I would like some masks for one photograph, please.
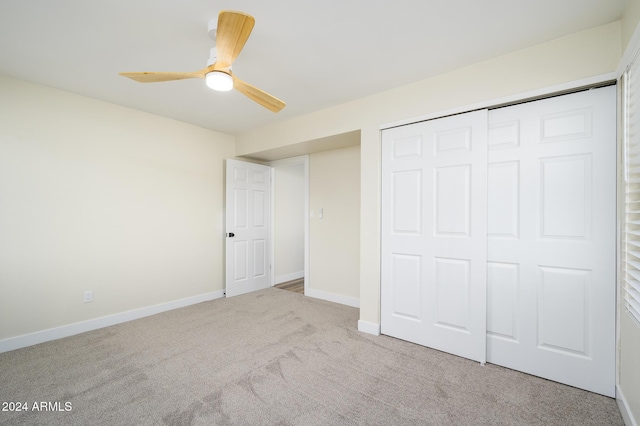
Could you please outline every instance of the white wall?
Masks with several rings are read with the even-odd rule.
[[[243,155],[361,129],[360,270],[360,319],[374,326],[379,323],[380,298],[379,294],[380,282],[380,137],[379,126],[386,123],[463,107],[579,80],[615,71],[621,56],[621,23],[616,22],[433,77],[412,84],[335,107],[268,126],[237,136],[236,155]]]
[[[306,295],[355,306],[359,306],[360,285],[360,146],[345,148],[310,154],[310,225],[310,275]],[[323,212],[322,218],[318,217],[320,208]]]
[[[305,166],[302,162],[292,164],[277,164],[273,166],[274,170],[274,227],[273,234],[274,242],[275,284],[303,277],[304,273],[305,203]]]
[[[0,340],[190,297],[209,294],[223,289],[223,159],[234,155],[234,137],[145,113],[45,87],[7,78],[0,78]],[[94,302],[83,304],[83,292],[93,290]]]

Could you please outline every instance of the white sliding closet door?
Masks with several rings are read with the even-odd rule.
[[[381,327],[382,333],[475,360],[486,361],[612,397],[615,395],[616,199],[616,88],[611,86],[508,107],[453,116],[386,130],[382,132],[382,196]]]
[[[489,111],[488,224],[488,362],[497,364],[613,397],[615,393],[615,330],[616,120],[615,87],[611,86]]]
[[[382,134],[383,181],[382,186],[382,320],[381,325],[382,333],[482,362],[486,356],[486,309],[487,179],[487,111],[483,110],[386,130]]]

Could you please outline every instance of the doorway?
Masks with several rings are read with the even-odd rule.
[[[289,289],[304,293],[307,286],[308,276],[308,236],[309,174],[308,169],[309,159],[306,155],[269,162],[272,169],[272,228],[273,232],[272,245],[272,277],[271,281],[273,286],[285,286]]]

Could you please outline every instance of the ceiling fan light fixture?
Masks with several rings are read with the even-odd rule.
[[[260,105],[274,112],[278,112],[286,105],[283,101],[235,77],[232,73],[232,66],[248,39],[256,21],[252,16],[243,12],[223,10],[219,13],[217,21],[213,20],[209,22],[208,31],[210,36],[214,36],[217,47],[212,48],[206,68],[192,72],[132,72],[120,73],[120,75],[141,83],[160,82],[188,79],[205,79],[206,86],[217,91],[229,91],[235,88],[239,92]]]
[[[205,79],[207,86],[212,89],[218,91],[228,91],[233,89],[233,79],[231,75],[225,72],[221,71],[212,71],[207,73]]]

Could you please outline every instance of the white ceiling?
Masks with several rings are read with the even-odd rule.
[[[0,74],[49,86],[183,121],[214,130],[235,134],[413,82],[476,62],[620,19],[626,0],[326,0],[320,1],[272,0],[0,0]],[[207,22],[223,9],[240,10],[255,16],[256,22],[252,35],[234,65],[234,73],[242,79],[284,100],[288,105],[280,113],[274,114],[235,91],[224,93],[210,91],[200,79],[160,83],[141,84],[117,75],[121,71],[194,71],[205,67],[213,43],[207,36]]]

